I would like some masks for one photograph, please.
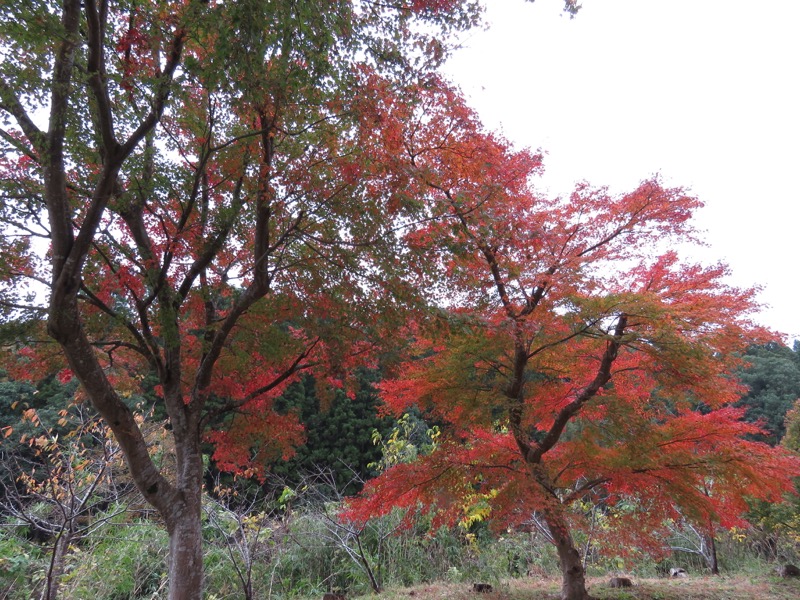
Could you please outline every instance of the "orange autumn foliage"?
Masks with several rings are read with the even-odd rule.
[[[411,464],[396,465],[368,484],[360,497],[351,502],[348,517],[359,520],[397,508],[430,510],[438,523],[461,521],[477,497],[491,505],[491,522],[501,528],[529,521],[534,513],[544,514],[551,531],[581,526],[580,516],[569,507],[600,492],[606,507],[633,502],[639,507],[636,517],[619,523],[621,530],[648,534],[679,515],[725,526],[740,525],[747,498],[780,499],[800,470],[796,455],[750,440],[759,427],[742,421],[743,411],[731,407],[743,390],[732,374],[741,363],[740,354],[749,344],[766,342],[776,336],[753,323],[757,289],[738,289],[726,283],[727,267],[686,262],[679,251],[698,241],[690,216],[702,204],[679,188],[665,188],[656,177],[621,196],[581,183],[568,198],[544,198],[531,183],[541,167],[538,154],[515,150],[499,137],[485,132],[454,91],[430,90],[423,116],[408,118],[397,161],[407,162],[407,189],[430,200],[435,218],[408,231],[408,242],[427,256],[432,269],[419,269],[417,281],[439,300],[440,316],[413,324],[413,355],[380,387],[387,411],[397,416],[416,404],[445,426],[437,451]]]

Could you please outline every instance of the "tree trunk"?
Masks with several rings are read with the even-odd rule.
[[[179,488],[178,501],[174,503],[165,519],[169,536],[169,566],[168,570],[169,586],[169,600],[201,600],[203,596],[203,554],[201,513],[202,505],[202,478],[203,470],[202,461],[199,451],[185,452],[178,451],[178,482]]]
[[[591,596],[587,593],[585,582],[585,574],[580,555],[576,548],[569,532],[567,524],[559,506],[546,510],[543,515],[558,553],[562,574],[562,585],[561,600],[591,600]]]
[[[44,584],[44,588],[40,597],[43,600],[56,600],[58,596],[58,592],[61,577],[64,571],[65,561],[68,549],[72,539],[72,532],[66,528],[60,532],[55,540],[50,562]]]
[[[359,557],[370,581],[370,584],[373,590],[376,594],[380,594],[382,592],[382,588],[375,576],[375,574],[369,563],[368,558],[364,550],[361,540],[361,532],[356,532],[355,537],[358,548]]]
[[[712,529],[706,536],[706,561],[712,575],[719,575],[719,568],[716,548],[715,537]]]
[[[168,526],[169,540],[169,600],[198,600],[202,599],[203,579],[203,566],[201,524],[200,516],[187,508],[183,508],[173,523]]]

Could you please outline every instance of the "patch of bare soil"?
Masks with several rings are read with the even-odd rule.
[[[610,578],[591,578],[587,581],[590,594],[599,600],[800,600],[800,578],[784,579],[767,574],[759,576],[731,576],[709,577],[695,576],[679,579],[639,579],[632,577],[633,587],[617,589],[610,586]],[[474,592],[471,584],[435,583],[400,589],[390,589],[379,595],[361,596],[362,600],[372,599],[395,600],[558,600],[560,596],[560,580],[532,578],[492,583],[492,591],[480,593]]]

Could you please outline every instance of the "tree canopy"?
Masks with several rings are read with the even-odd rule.
[[[367,485],[364,496],[353,503],[353,517],[382,514],[396,507],[425,507],[442,520],[459,521],[490,508],[492,521],[503,526],[527,521],[539,514],[558,550],[564,575],[563,599],[587,598],[581,563],[569,531],[580,518],[568,508],[600,492],[607,506],[626,503],[638,506],[634,528],[621,521],[616,535],[649,535],[671,517],[731,526],[747,510],[746,497],[778,498],[791,488],[789,475],[800,473],[796,456],[748,439],[761,430],[741,419],[745,411],[731,406],[745,390],[732,374],[743,362],[741,356],[748,344],[770,341],[771,335],[749,319],[756,306],[755,291],[728,286],[724,264],[705,266],[682,261],[674,247],[697,240],[690,218],[701,203],[680,189],[665,188],[657,179],[645,180],[636,190],[616,196],[581,183],[568,198],[547,198],[530,185],[539,168],[538,156],[513,149],[499,137],[485,132],[457,95],[441,92],[424,118],[407,125],[404,156],[419,196],[429,195],[431,205],[448,218],[434,220],[408,234],[409,242],[439,266],[434,281],[443,310],[438,318],[412,324],[408,333],[414,340],[414,354],[381,389],[387,408],[397,415],[418,402],[449,426],[436,451],[414,463],[397,465]]]
[[[170,598],[197,598],[202,592],[200,513],[203,467],[201,452],[207,424],[229,413],[226,429],[209,433],[221,460],[252,474],[301,437],[295,419],[272,410],[272,401],[302,371],[314,371],[333,387],[341,383],[350,365],[363,361],[399,306],[414,301],[413,288],[403,283],[397,227],[423,217],[421,205],[403,193],[404,176],[384,160],[396,134],[381,122],[375,105],[416,103],[406,89],[428,81],[447,53],[449,36],[476,23],[479,5],[469,0],[422,0],[387,4],[361,0],[321,1],[82,0],[5,3],[0,11],[0,113],[2,117],[1,301],[6,317],[32,311],[47,314],[47,332],[57,344],[40,344],[44,331],[29,336],[10,347],[9,369],[14,376],[36,379],[53,370],[78,378],[82,390],[115,434],[141,494],[158,510],[170,534]],[[124,398],[152,373],[159,379],[155,391],[169,418],[177,460],[176,480],[168,479],[151,459],[146,440]]]

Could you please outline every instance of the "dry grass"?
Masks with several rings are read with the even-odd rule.
[[[735,576],[707,577],[692,577],[681,579],[633,579],[634,587],[625,589],[612,589],[608,584],[608,578],[591,578],[587,581],[590,594],[600,600],[800,600],[800,579],[781,579],[775,576],[764,575],[756,577]],[[494,592],[482,594],[473,593],[470,584],[455,584],[437,583],[402,589],[391,589],[378,596],[373,595],[361,597],[362,599],[389,600],[559,600],[560,581],[556,579],[511,580],[494,585]]]

